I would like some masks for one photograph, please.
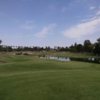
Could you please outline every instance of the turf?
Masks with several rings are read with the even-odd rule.
[[[3,55],[1,56],[0,57],[0,100],[99,100],[100,98],[100,65],[98,64],[89,63],[77,62],[61,62],[50,60],[41,59],[35,56],[23,56],[7,55]]]

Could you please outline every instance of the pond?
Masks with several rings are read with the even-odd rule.
[[[51,56],[48,56],[44,57],[39,57],[42,58],[53,60],[65,62],[68,62],[72,60],[68,57],[59,57]]]
[[[87,58],[82,58],[68,57],[64,57],[50,56],[46,56],[42,57],[39,58],[46,59],[54,60],[63,62],[76,61],[84,62],[95,63],[100,63],[100,58],[91,57]]]

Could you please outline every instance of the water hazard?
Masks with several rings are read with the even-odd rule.
[[[48,56],[44,57],[39,57],[42,58],[53,60],[65,62],[68,62],[72,60],[68,57],[59,57],[51,56]]]

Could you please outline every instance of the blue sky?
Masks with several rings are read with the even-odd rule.
[[[68,46],[74,43],[74,42],[81,43],[86,39],[90,39],[92,42],[96,41],[97,38],[100,37],[100,0],[0,0],[0,38],[3,42],[3,44],[8,45],[37,46],[52,46],[50,47],[57,46]]]

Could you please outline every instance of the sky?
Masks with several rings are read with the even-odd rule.
[[[5,45],[22,46],[52,46],[50,47],[59,46],[68,46],[75,43],[75,42],[79,43],[81,43],[85,42],[83,41],[88,39],[92,41],[90,42],[95,42],[100,36],[100,0],[0,0],[0,38],[3,42],[1,43]]]

